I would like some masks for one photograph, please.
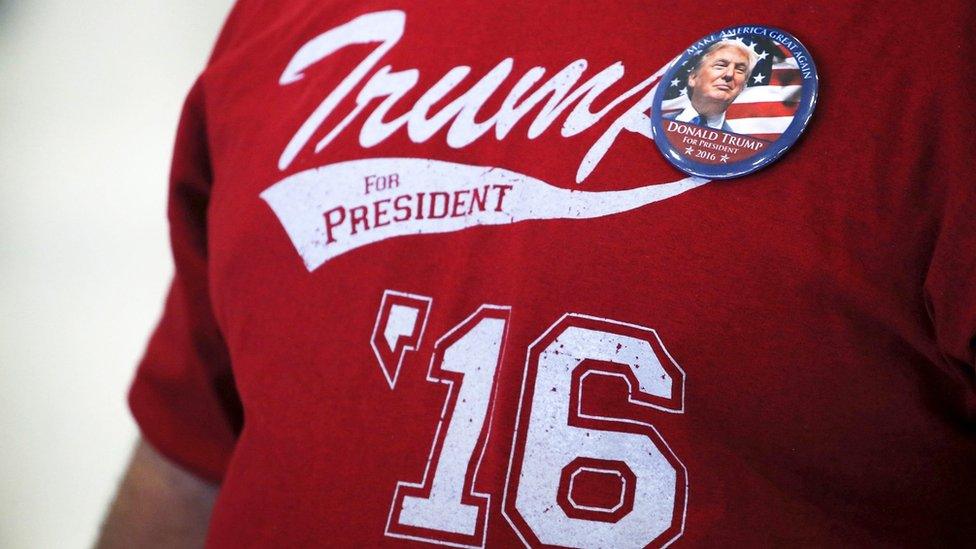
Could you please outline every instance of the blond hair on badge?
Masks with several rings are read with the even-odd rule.
[[[753,48],[746,46],[742,40],[725,38],[710,45],[696,60],[690,71],[692,73],[696,72],[704,64],[704,60],[717,51],[724,48],[731,47],[737,48],[746,54],[748,61],[748,67],[746,76],[747,80],[751,75],[759,59],[758,55]]]

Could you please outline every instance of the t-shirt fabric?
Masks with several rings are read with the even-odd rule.
[[[176,463],[221,486],[207,540],[211,547],[554,546],[599,547],[773,545],[963,545],[976,537],[976,283],[976,191],[970,171],[975,150],[970,34],[976,15],[970,2],[715,2],[691,4],[636,2],[255,2],[238,2],[184,107],[172,166],[169,213],[176,271],[164,312],[130,390],[130,406],[147,440]],[[650,134],[651,97],[665,66],[702,35],[745,22],[785,29],[804,42],[820,72],[819,101],[807,131],[782,159],[746,177],[711,181],[685,176],[659,155]]]

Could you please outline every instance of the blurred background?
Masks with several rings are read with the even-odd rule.
[[[232,3],[228,0],[114,0],[0,0],[0,547],[5,549],[90,547],[137,433],[125,405],[125,394],[132,372],[161,310],[165,290],[172,271],[165,215],[166,177],[182,99],[203,66],[221,24]]]

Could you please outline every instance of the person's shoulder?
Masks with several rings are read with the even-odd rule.
[[[235,0],[225,18],[220,32],[211,52],[210,64],[229,56],[232,51],[244,49],[255,41],[267,35],[269,29],[280,26],[283,19],[289,16],[291,12],[287,10],[282,10],[278,3],[253,0]]]

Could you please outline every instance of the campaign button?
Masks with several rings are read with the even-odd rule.
[[[812,115],[817,98],[818,76],[812,57],[800,41],[785,31],[760,25],[737,25],[705,36],[690,46],[670,66],[657,86],[652,107],[651,130],[656,146],[671,163],[688,174],[713,179],[733,178],[751,173],[778,159],[795,143],[806,127]]]

